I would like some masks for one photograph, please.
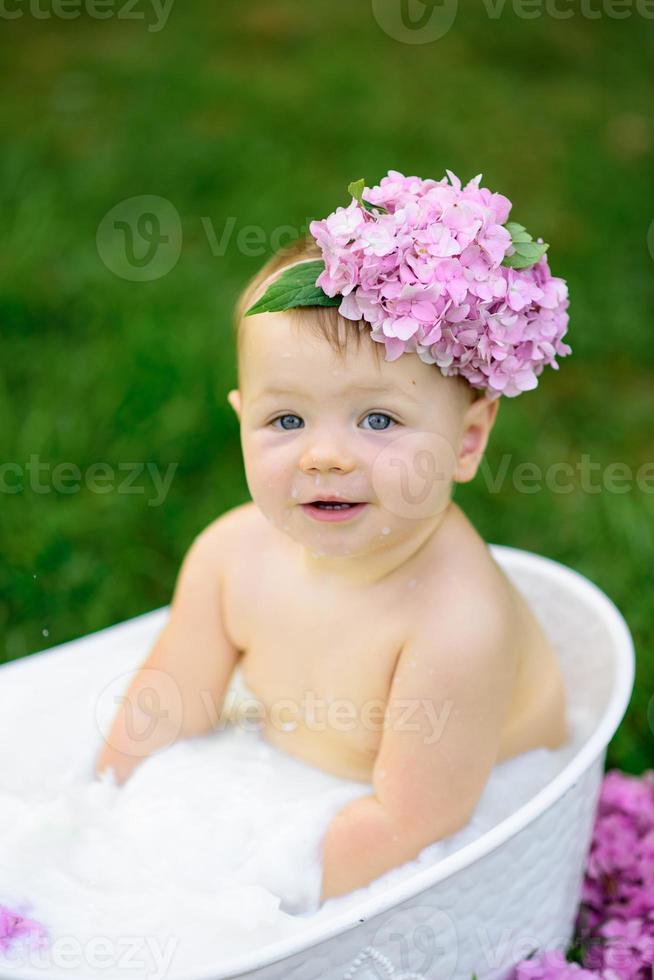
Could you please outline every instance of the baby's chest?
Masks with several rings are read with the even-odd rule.
[[[311,583],[270,546],[252,553],[252,561],[233,563],[223,582],[222,607],[226,630],[240,654],[238,665],[243,681],[263,707],[265,735],[272,742],[289,753],[343,777],[368,778],[383,732],[385,710],[395,666],[416,618],[414,589],[395,585],[357,590]]]
[[[246,601],[242,590],[228,592],[226,610],[231,634],[241,652],[238,666],[244,682],[264,709],[266,737],[280,748],[333,773],[352,778],[368,778],[382,735],[384,714],[395,665],[408,630],[402,612],[389,604],[348,596],[308,594],[300,589],[289,590],[270,580],[254,587]]]
[[[260,705],[265,736],[275,746],[324,770],[345,778],[368,780],[380,745],[390,684],[398,653],[398,644],[393,632],[384,630],[382,622],[366,624],[336,621],[320,616],[311,624],[299,616],[299,622],[270,621],[269,628],[253,630],[247,648],[242,655],[239,666],[244,681]]]
[[[256,621],[251,623],[239,665],[246,683],[266,704],[286,699],[309,702],[318,699],[327,706],[331,702],[347,700],[359,709],[365,701],[387,698],[391,679],[404,634],[396,618],[381,612],[374,618],[349,610],[325,610],[321,612],[292,608],[283,615],[264,606],[255,612]]]

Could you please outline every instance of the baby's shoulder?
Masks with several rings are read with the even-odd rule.
[[[251,500],[229,510],[218,516],[197,535],[192,544],[190,551],[195,553],[198,560],[228,568],[231,560],[242,555],[255,534],[260,536],[265,529],[265,520],[257,506]]]
[[[444,533],[427,555],[424,588],[420,592],[429,596],[429,602],[421,604],[420,614],[413,621],[422,630],[438,629],[437,635],[456,637],[463,643],[466,637],[473,641],[484,635],[501,643],[509,637],[514,626],[515,608],[509,584],[494,559],[487,545],[461,510],[455,506]]]

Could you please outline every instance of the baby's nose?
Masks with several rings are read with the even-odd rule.
[[[349,473],[355,466],[354,458],[345,445],[336,441],[324,441],[319,445],[315,443],[304,452],[300,461],[300,468],[305,472],[321,472],[331,470],[336,470]]]

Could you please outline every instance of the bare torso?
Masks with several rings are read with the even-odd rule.
[[[429,601],[437,601],[439,576],[490,591],[511,618],[509,634],[514,640],[505,655],[516,659],[515,683],[496,762],[542,746],[556,748],[568,739],[564,691],[556,654],[529,606],[492,557],[486,545],[457,505],[451,503],[445,522],[434,537],[402,567],[377,584],[363,590],[309,581],[297,558],[302,548],[271,525],[252,502],[231,511],[233,534],[227,536],[223,583],[223,613],[226,630],[240,654],[239,665],[244,681],[265,708],[264,736],[281,750],[338,776],[369,781],[382,736],[378,706],[386,703],[395,666],[410,625]]]

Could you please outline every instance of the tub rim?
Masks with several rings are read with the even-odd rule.
[[[612,639],[615,668],[615,677],[605,710],[593,732],[579,750],[550,782],[520,807],[485,833],[442,859],[436,865],[418,870],[408,878],[389,885],[381,894],[374,895],[298,933],[262,946],[255,950],[226,958],[223,966],[209,965],[182,972],[172,969],[167,972],[167,980],[228,980],[275,964],[353,929],[380,914],[413,898],[496,850],[538,818],[566,794],[603,754],[624,716],[632,693],[635,671],[635,653],[632,635],[619,608],[600,588],[580,572],[554,559],[526,550],[505,545],[487,544],[491,554],[505,571],[514,572],[540,570],[564,583],[572,595],[584,598],[597,612]],[[164,606],[43,651],[44,655],[58,653],[62,655],[88,637],[151,620],[157,613],[162,614],[170,607]],[[16,667],[30,662],[33,655],[1,665],[0,669]],[[51,980],[64,980],[64,974],[49,974]]]

